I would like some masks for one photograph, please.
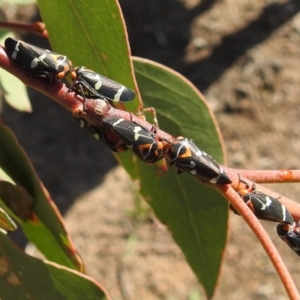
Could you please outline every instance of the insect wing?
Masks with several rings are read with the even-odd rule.
[[[193,162],[195,162],[195,169],[197,173],[198,174],[202,174],[206,176],[206,181],[207,179],[210,183],[212,179],[216,178],[223,173],[223,171],[217,162],[214,161],[211,156],[197,148],[193,142],[190,142],[192,151],[192,157],[197,159]]]
[[[128,150],[128,149],[124,143],[114,134],[106,131],[101,127],[96,126],[89,124],[86,120],[79,118],[74,118],[77,123],[79,123],[80,127],[83,128],[91,134],[93,135],[95,139],[102,141],[105,145],[109,147],[111,151],[116,152],[122,152]]]
[[[99,78],[97,87],[101,86],[96,90],[98,91],[100,95],[102,95],[106,98],[111,100],[115,102],[127,102],[133,100],[135,97],[135,93],[130,89],[121,84],[114,81],[102,75],[98,74]]]
[[[114,81],[106,77],[84,67],[79,67],[75,69],[75,70],[77,83],[75,84],[82,84],[90,93],[87,95],[92,98],[98,97],[102,97],[106,98],[115,102],[127,102],[133,100],[135,97],[135,93],[130,89],[121,84]]]
[[[72,118],[80,125],[80,127],[84,129],[88,132],[93,135],[95,139],[100,140],[101,140],[102,134],[100,126],[99,128],[99,132],[96,128],[95,130],[95,126],[90,125],[85,119],[79,118],[74,118],[76,117]]]
[[[291,228],[291,225],[286,223],[281,223],[277,225],[277,233],[280,238],[285,242],[287,242],[286,239],[286,235]]]
[[[300,246],[299,223],[293,223],[292,225],[284,223],[281,223],[277,225],[277,233],[282,240],[299,256],[300,256]]]
[[[57,76],[58,73],[63,72],[64,75],[60,77],[62,77],[67,75],[70,71],[72,67],[72,64],[67,57],[50,51],[50,50],[43,49],[26,43],[22,41],[18,41],[8,37],[5,41],[5,45],[6,51],[10,58],[20,65],[25,69],[34,73],[39,76],[52,78]]]
[[[162,158],[162,151],[159,147],[154,138],[152,133],[138,125],[133,122],[128,121],[120,118],[111,117],[107,117],[103,119],[104,125],[110,128],[115,131],[124,142],[128,148],[129,148],[142,160],[149,163],[153,163],[156,162]]]
[[[178,138],[173,144],[171,148],[171,158],[179,168],[184,170],[201,179],[208,182],[222,184],[228,184],[232,182],[230,180],[218,163],[211,158],[206,152],[202,151],[195,145],[193,141],[185,138]]]
[[[288,232],[286,236],[286,241],[290,248],[299,256],[300,256],[300,237],[299,235],[294,233],[295,232]]]
[[[283,222],[291,224],[294,222],[293,218],[289,212],[283,204],[276,199],[260,192],[254,191],[243,196],[243,199],[253,212],[258,219],[271,221],[278,222]]]

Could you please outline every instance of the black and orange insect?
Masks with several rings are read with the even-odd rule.
[[[5,48],[6,52],[11,59],[19,65],[36,76],[41,77],[48,78],[52,81],[62,79],[70,73],[72,69],[72,62],[68,58],[68,57],[51,51],[46,49],[43,49],[38,47],[10,37],[5,40]]]
[[[205,152],[199,149],[195,144],[193,140],[182,137],[177,137],[171,144],[168,152],[170,157],[170,165],[174,164],[178,169],[178,173],[180,174],[185,171],[195,176],[205,182],[209,182],[215,184],[230,184],[231,181],[226,174],[219,164],[209,155]]]

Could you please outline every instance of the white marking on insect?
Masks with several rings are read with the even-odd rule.
[[[195,154],[197,157],[200,157],[205,155],[207,153],[200,151],[198,148]]]
[[[286,207],[282,204],[281,203],[283,216],[282,220],[285,221],[286,219]]]
[[[266,203],[265,203],[261,201],[257,198],[258,200],[262,205],[261,210],[264,210],[272,204],[272,201],[269,196],[266,196]]]
[[[139,134],[140,131],[143,130],[140,126],[136,126],[133,131],[135,133],[134,137],[134,141],[136,141],[141,137],[149,138],[147,135]]]
[[[113,122],[113,127],[114,127],[123,122],[125,120],[121,118],[119,119],[114,123]]]
[[[121,87],[117,92],[114,97],[114,101],[117,102],[121,101],[120,100],[120,96],[121,97],[124,90],[125,90],[125,86],[121,86]]]
[[[38,58],[34,58],[31,63],[31,68],[33,69],[38,65],[39,61],[39,59]]]
[[[58,56],[56,60],[57,68],[58,70],[58,67],[63,67],[64,69],[64,64],[65,64],[67,60],[66,57],[62,56]]]
[[[190,167],[192,169],[194,169],[196,167],[196,163],[193,161],[191,161],[190,164],[189,168]]]
[[[175,159],[173,161],[177,159],[181,152],[181,150],[184,146],[186,149],[185,143],[182,143],[178,149],[176,155]]]
[[[266,205],[267,207],[271,206],[272,202],[273,202],[271,198],[268,196],[266,197],[267,201]]]
[[[98,80],[94,86],[94,89],[97,91],[99,91],[101,87],[103,84],[102,79],[101,81],[101,77],[98,77],[99,80]]]
[[[59,65],[64,65],[67,60],[67,57],[65,56],[64,55],[63,60],[62,59],[59,63]]]
[[[44,60],[47,56],[49,54],[46,53],[42,54],[40,57],[39,55],[39,60],[45,63],[46,64],[47,64]]]
[[[216,184],[219,179],[221,175],[220,173],[220,175],[216,177],[211,179],[209,182],[212,183]]]
[[[18,41],[11,56],[14,60],[15,58],[16,60],[17,54],[19,51],[19,43],[20,45],[19,41]]]
[[[34,58],[31,63],[31,68],[33,69],[37,67],[40,62],[42,62],[46,65],[48,65],[44,60],[47,56],[47,54],[44,54],[38,57],[39,58]]]
[[[80,127],[83,128],[85,127],[85,122],[84,121],[80,119],[79,122],[80,120]]]

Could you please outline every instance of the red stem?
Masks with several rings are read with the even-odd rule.
[[[247,170],[231,169],[231,172],[234,172],[235,174],[239,174],[239,175],[257,183],[272,183],[291,182],[289,183],[296,182],[300,182],[300,170]]]
[[[257,237],[260,242],[264,248],[275,268],[291,300],[292,299],[300,299],[300,295],[293,280],[282,259],[274,245],[262,226],[251,210],[249,208],[241,199],[236,192],[229,186],[224,186],[218,185],[217,189],[223,196],[227,198],[230,202],[238,211],[247,223]]]
[[[83,101],[81,97],[72,92],[68,92],[68,88],[64,83],[54,81],[49,85],[48,81],[37,77],[28,72],[12,61],[8,58],[4,49],[0,46],[0,67],[6,70],[20,79],[25,84],[37,90],[53,99],[75,115],[83,118],[91,124],[101,126],[103,118],[106,116],[111,116],[123,118],[130,121],[134,118],[137,123],[138,123],[148,130],[152,130],[152,125],[146,121],[135,116],[131,113],[123,110],[117,109],[111,106],[106,102],[102,100],[86,100],[87,111],[84,113],[83,106]],[[277,182],[289,182],[296,181],[299,175],[300,171],[253,171],[233,169],[223,167],[226,173],[232,181],[231,186],[237,191],[243,187],[240,181],[240,177],[250,185],[252,184],[251,178],[257,182],[275,182],[267,179],[273,178],[277,178]],[[300,218],[300,204],[280,195],[261,186],[257,185],[258,190],[276,198],[284,204],[297,222]],[[174,138],[169,134],[159,129],[156,136],[160,139],[164,139],[172,141]],[[263,174],[260,178],[260,174]]]
[[[33,88],[53,99],[68,110],[72,112],[75,116],[79,116],[83,118],[91,124],[101,126],[103,118],[106,116],[111,116],[123,118],[130,121],[134,118],[134,120],[148,130],[152,130],[152,125],[146,121],[133,115],[132,113],[112,107],[106,102],[102,100],[91,100],[87,99],[86,104],[88,110],[84,113],[82,98],[73,92],[69,92],[68,88],[64,83],[58,82],[54,82],[49,85],[48,81],[37,77],[23,69],[8,58],[4,49],[5,48],[0,47],[0,67],[4,69],[19,78],[24,84]],[[235,190],[239,189],[240,184],[239,177],[246,177],[250,182],[254,181],[258,183],[289,182],[300,182],[300,170],[260,171],[253,171],[233,169],[223,167],[226,173],[232,181],[232,186]],[[164,139],[172,141],[174,138],[170,134],[158,129],[157,136],[160,139]]]
[[[0,21],[0,27],[2,28],[6,28],[15,31],[24,31],[28,33],[31,33],[42,36],[43,37],[48,38],[48,33],[46,29],[46,25],[45,24],[41,22],[37,22],[32,24],[25,24],[15,23],[11,23]]]
[[[224,167],[226,173],[232,181],[231,187],[235,190],[238,191],[247,186],[239,180],[242,179],[248,186],[252,186],[254,181],[256,184],[256,190],[257,190],[276,199],[285,205],[288,210],[292,215],[295,221],[299,222],[300,218],[300,203],[296,202],[273,191],[264,186],[258,184],[256,182],[267,183],[271,183],[296,182],[300,182],[300,177],[297,181],[296,178],[299,176],[300,172],[299,170],[289,170],[287,173],[292,176],[285,178],[281,174],[286,172],[283,170],[254,171],[246,170],[232,169]],[[277,181],[272,181],[272,179],[276,179],[277,177]],[[262,176],[259,175],[262,174]]]

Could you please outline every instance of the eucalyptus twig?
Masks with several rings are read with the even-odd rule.
[[[37,22],[30,24],[13,23],[0,21],[0,27],[2,28],[6,28],[15,31],[15,30],[24,31],[28,33],[32,33],[43,37],[48,38],[48,33],[46,29],[46,25],[45,24],[41,22]]]
[[[37,77],[24,69],[9,59],[4,49],[0,46],[0,67],[4,69],[20,79],[25,84],[41,92],[54,100],[78,117],[83,118],[92,125],[101,126],[103,118],[107,116],[122,118],[129,121],[133,121],[143,127],[147,130],[151,131],[153,125],[129,112],[115,108],[106,101],[102,99],[96,100],[86,99],[86,109],[84,111],[83,98],[75,93],[69,91],[69,87],[62,82],[54,81],[50,84],[47,80]],[[288,171],[284,170],[280,171],[253,171],[234,169],[223,167],[232,182],[231,186],[238,191],[241,186],[240,177],[250,185],[252,179],[256,182],[293,182],[300,181],[300,170]],[[259,190],[267,194],[276,198],[286,206],[295,219],[300,219],[300,205],[291,200],[265,188],[258,185]],[[171,142],[175,139],[171,135],[157,128],[156,135],[158,139],[163,139]]]
[[[261,171],[253,170],[246,170],[232,169],[227,167],[223,167],[227,175],[228,175],[232,182],[231,186],[235,191],[239,191],[240,189],[245,188],[245,182],[250,187],[255,181],[256,185],[256,189],[261,192],[274,198],[275,198],[283,204],[284,204],[295,220],[300,220],[300,203],[294,201],[271,190],[264,186],[257,184],[259,182],[264,183],[268,183],[273,182],[269,179],[275,178],[282,171],[278,170],[271,170],[267,171],[259,170]],[[295,182],[299,182],[300,178],[296,181],[297,176],[299,176],[300,170],[292,170],[291,172],[293,176]],[[281,180],[276,182],[286,182]],[[262,175],[262,177],[259,177],[260,172]],[[293,181],[286,181],[291,183]]]
[[[4,49],[0,46],[0,67],[6,70],[21,80],[25,84],[41,92],[54,100],[78,117],[83,118],[92,125],[101,126],[103,118],[107,116],[122,118],[129,121],[134,121],[146,129],[151,131],[153,125],[129,112],[115,108],[106,101],[101,99],[98,100],[86,99],[86,110],[84,110],[83,99],[82,97],[73,92],[69,92],[69,87],[62,82],[54,81],[50,84],[47,80],[37,77],[24,69],[9,59]],[[300,171],[252,171],[233,169],[227,167],[223,167],[232,182],[231,186],[238,191],[241,187],[240,177],[250,185],[252,180],[259,182],[272,182],[271,178],[279,178],[281,175],[281,180],[276,181],[286,181],[291,182],[291,177],[287,175],[292,172],[293,181],[297,181]],[[285,205],[296,220],[300,220],[300,204],[258,185],[258,190],[276,198]],[[175,139],[171,135],[157,128],[156,134],[157,138],[167,140],[171,142]],[[259,177],[261,173],[265,177]]]
[[[274,245],[262,226],[256,217],[246,204],[241,199],[235,191],[229,186],[224,186],[218,185],[216,188],[222,195],[228,199],[231,204],[235,207],[247,223],[257,237],[264,248],[275,268],[291,300],[292,299],[300,299],[300,295],[293,280],[282,259]]]
[[[278,183],[287,182],[291,183],[296,182],[300,182],[300,170],[286,170],[288,169],[280,170],[247,170],[231,169],[231,171],[236,173],[237,174],[241,174],[239,175],[245,177],[248,179],[254,181],[258,183]]]
[[[0,67],[4,69],[18,78],[26,85],[46,95],[54,100],[71,112],[74,116],[83,118],[92,125],[101,126],[103,118],[107,116],[118,117],[132,122],[134,118],[135,123],[142,125],[145,129],[149,130],[153,129],[153,125],[129,112],[115,108],[106,101],[101,99],[97,100],[86,99],[86,109],[84,109],[82,97],[73,92],[70,92],[68,87],[63,82],[53,81],[50,85],[48,80],[38,77],[27,71],[9,59],[3,47],[0,47]],[[157,135],[159,138],[172,141],[174,138],[169,134],[161,130],[157,129]]]

